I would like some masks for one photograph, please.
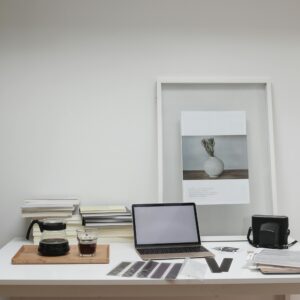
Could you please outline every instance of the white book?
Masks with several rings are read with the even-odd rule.
[[[99,237],[98,239],[98,243],[104,244],[117,243],[132,243],[133,241],[133,237]]]
[[[82,219],[82,218],[80,214],[74,214],[70,217],[65,219],[65,221],[73,223],[71,222],[78,222],[80,221],[81,223]]]
[[[80,212],[83,213],[99,213],[104,212],[102,213],[120,212],[127,212],[127,208],[125,206],[121,205],[96,205],[92,206],[80,206]]]
[[[59,212],[38,212],[22,213],[22,217],[25,218],[39,218],[56,217],[61,217],[59,218],[70,217],[72,214],[72,212],[61,212],[57,211]]]
[[[72,212],[74,211],[74,207],[73,209],[67,208],[22,208],[22,212],[26,213],[26,212],[30,213],[41,212]]]
[[[74,214],[70,217],[64,219],[65,223],[66,221],[67,226],[75,226],[82,225],[82,220],[81,215],[74,213],[76,214]]]
[[[80,204],[80,200],[76,199],[25,199],[24,202],[24,204],[32,204],[36,205],[38,204],[42,204],[57,205],[55,204],[62,205],[78,205]]]
[[[92,213],[83,213],[81,212],[82,217],[87,218],[95,218],[114,217],[125,217],[123,216],[131,217],[132,215],[130,211],[125,211],[127,212],[110,212]]]
[[[75,228],[80,227],[82,226],[82,222],[69,222],[64,219],[65,222],[67,226],[67,228]]]
[[[133,237],[133,230],[125,230],[127,231],[119,230],[117,229],[122,229],[120,228],[113,228],[117,230],[107,230],[109,231],[102,230],[106,228],[89,228],[87,227],[88,230],[91,230],[100,237]]]
[[[117,226],[111,227],[96,228],[94,229],[100,233],[112,233],[116,232],[121,233],[133,233],[133,228],[132,224],[131,224],[127,226],[115,227]]]
[[[133,224],[131,223],[125,222],[123,223],[87,223],[84,225],[88,228],[89,227],[96,227],[100,228],[109,227],[117,227],[128,226],[128,224]]]
[[[78,197],[77,197],[73,195],[39,195],[32,198],[26,198],[29,200],[58,200],[56,199],[60,200],[62,199],[65,200],[78,200]]]
[[[34,207],[65,207],[70,208],[74,206],[74,204],[73,203],[57,202],[53,202],[49,203],[47,202],[39,203],[41,202],[37,203],[29,202],[31,203],[24,202],[24,203],[21,207],[29,208]]]

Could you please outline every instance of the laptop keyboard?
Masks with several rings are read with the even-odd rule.
[[[138,252],[141,254],[159,254],[178,253],[199,252],[205,252],[208,250],[202,246],[190,246],[188,247],[178,247],[160,248],[154,248],[138,249]]]

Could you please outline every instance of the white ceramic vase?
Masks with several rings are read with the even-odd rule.
[[[224,170],[224,164],[222,160],[214,156],[211,156],[205,161],[204,166],[204,170],[210,178],[217,178]]]

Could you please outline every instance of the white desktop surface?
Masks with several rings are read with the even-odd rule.
[[[4,295],[8,295],[12,289],[7,287],[18,286],[18,287],[35,286],[70,286],[85,287],[97,286],[97,289],[105,286],[110,287],[113,291],[113,286],[133,286],[136,288],[139,286],[154,286],[158,287],[168,286],[173,288],[177,286],[197,286],[214,288],[213,286],[223,287],[224,294],[224,286],[240,285],[248,288],[247,291],[252,292],[253,287],[265,286],[269,289],[262,289],[263,293],[273,292],[278,294],[287,294],[289,290],[294,293],[300,289],[300,275],[264,275],[256,270],[251,270],[246,267],[246,262],[247,252],[258,250],[249,245],[247,241],[227,242],[203,242],[203,245],[213,252],[216,256],[215,258],[219,265],[224,257],[232,257],[233,261],[229,272],[217,273],[211,273],[208,267],[204,280],[195,280],[179,279],[171,281],[163,280],[151,279],[125,278],[113,276],[107,276],[106,274],[122,261],[133,261],[140,260],[139,256],[135,252],[133,244],[127,243],[114,243],[110,244],[110,264],[85,264],[45,265],[11,265],[11,259],[14,255],[25,242],[23,239],[14,239],[3,247],[0,251],[0,297],[2,288]],[[240,248],[237,253],[222,252],[212,249],[217,246],[230,246]],[[300,250],[300,246],[297,244],[291,249],[296,250]],[[204,259],[197,259],[204,263]],[[270,284],[274,287],[270,291]],[[286,289],[279,289],[279,287],[286,287]],[[175,260],[181,263],[182,260]]]

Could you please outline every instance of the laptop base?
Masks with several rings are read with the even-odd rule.
[[[197,258],[214,257],[214,254],[211,252],[207,250],[208,251],[192,252],[172,253],[147,254],[143,254],[139,253],[138,249],[136,249],[137,252],[140,257],[144,260],[161,260],[176,259],[193,258]]]

